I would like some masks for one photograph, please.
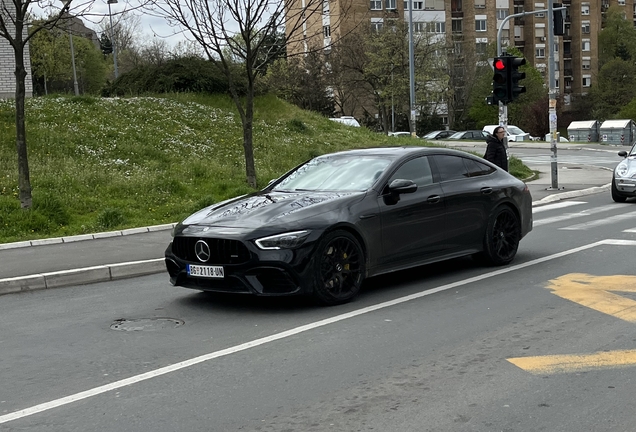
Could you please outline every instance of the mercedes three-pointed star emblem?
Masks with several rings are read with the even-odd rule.
[[[195,253],[198,259],[202,262],[207,262],[211,255],[209,246],[208,245],[205,241],[201,240],[200,240],[196,242],[195,247]]]

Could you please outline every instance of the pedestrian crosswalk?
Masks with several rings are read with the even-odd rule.
[[[555,224],[559,224],[558,230],[579,231],[588,230],[602,226],[616,224],[633,221],[635,226],[620,231],[627,233],[636,233],[636,206],[632,203],[616,203],[594,207],[584,208],[578,211],[571,211],[577,206],[585,207],[588,203],[584,201],[562,201],[559,202],[533,208],[533,215],[534,219],[533,224],[534,228]],[[573,222],[570,225],[562,226],[566,222]],[[542,214],[546,214],[545,218]]]

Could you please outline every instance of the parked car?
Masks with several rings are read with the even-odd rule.
[[[388,132],[387,134],[388,136],[397,137],[410,137],[412,136],[410,132],[406,131],[401,131],[399,132]]]
[[[628,197],[636,197],[636,142],[634,142],[629,152],[623,150],[618,152],[618,155],[624,158],[614,169],[611,190],[612,199],[616,202],[625,202]]]
[[[352,116],[340,116],[342,117],[334,118],[330,118],[330,120],[350,126],[356,127],[360,127],[360,125],[358,121]]]
[[[516,142],[519,141],[530,141],[535,140],[530,134],[525,132],[519,128],[513,125],[507,125],[507,135],[508,141]],[[488,133],[488,134],[492,134],[495,128],[500,125],[488,125],[484,126],[482,130]]]
[[[453,134],[457,132],[453,130],[435,130],[424,135],[422,138],[428,140],[435,140],[447,138],[451,136]]]
[[[569,142],[569,140],[568,139],[564,137],[559,135],[557,142]],[[545,135],[544,139],[546,142],[550,142],[551,140],[551,138],[550,133],[549,133]]]
[[[447,138],[449,140],[470,140],[474,141],[485,140],[488,135],[486,132],[478,130],[469,130],[467,131],[457,132]]]
[[[365,278],[464,255],[476,255],[481,260],[494,265],[510,264],[516,254],[520,240],[532,230],[532,199],[527,186],[515,177],[474,155],[452,149],[406,146],[351,150],[316,157],[289,171],[262,190],[215,204],[198,211],[175,226],[172,241],[164,253],[171,284],[199,290],[272,296],[310,294],[324,304],[335,304],[349,301],[357,295]]]

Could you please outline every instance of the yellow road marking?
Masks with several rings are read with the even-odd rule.
[[[588,371],[621,367],[628,367],[636,365],[636,350],[627,350],[579,355],[556,355],[529,357],[511,358],[506,360],[526,371],[535,374],[552,374],[559,373]]]
[[[573,273],[551,280],[547,288],[552,290],[554,294],[600,312],[604,313],[629,322],[636,323],[636,301],[620,296],[614,292],[636,292],[636,276],[619,275],[607,276],[596,276],[580,273]]]
[[[565,275],[550,281],[546,288],[551,290],[555,295],[603,313],[628,322],[636,323],[636,301],[622,296],[616,293],[636,293],[636,276],[625,275],[597,276],[581,273],[574,273]],[[512,358],[506,359],[511,363],[522,369],[534,374],[577,372],[622,367],[636,366],[636,350],[621,350],[590,354],[556,355]]]

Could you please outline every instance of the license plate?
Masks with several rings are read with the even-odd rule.
[[[187,265],[187,271],[188,275],[197,277],[210,278],[224,278],[224,268],[221,266],[209,266],[191,265]]]

